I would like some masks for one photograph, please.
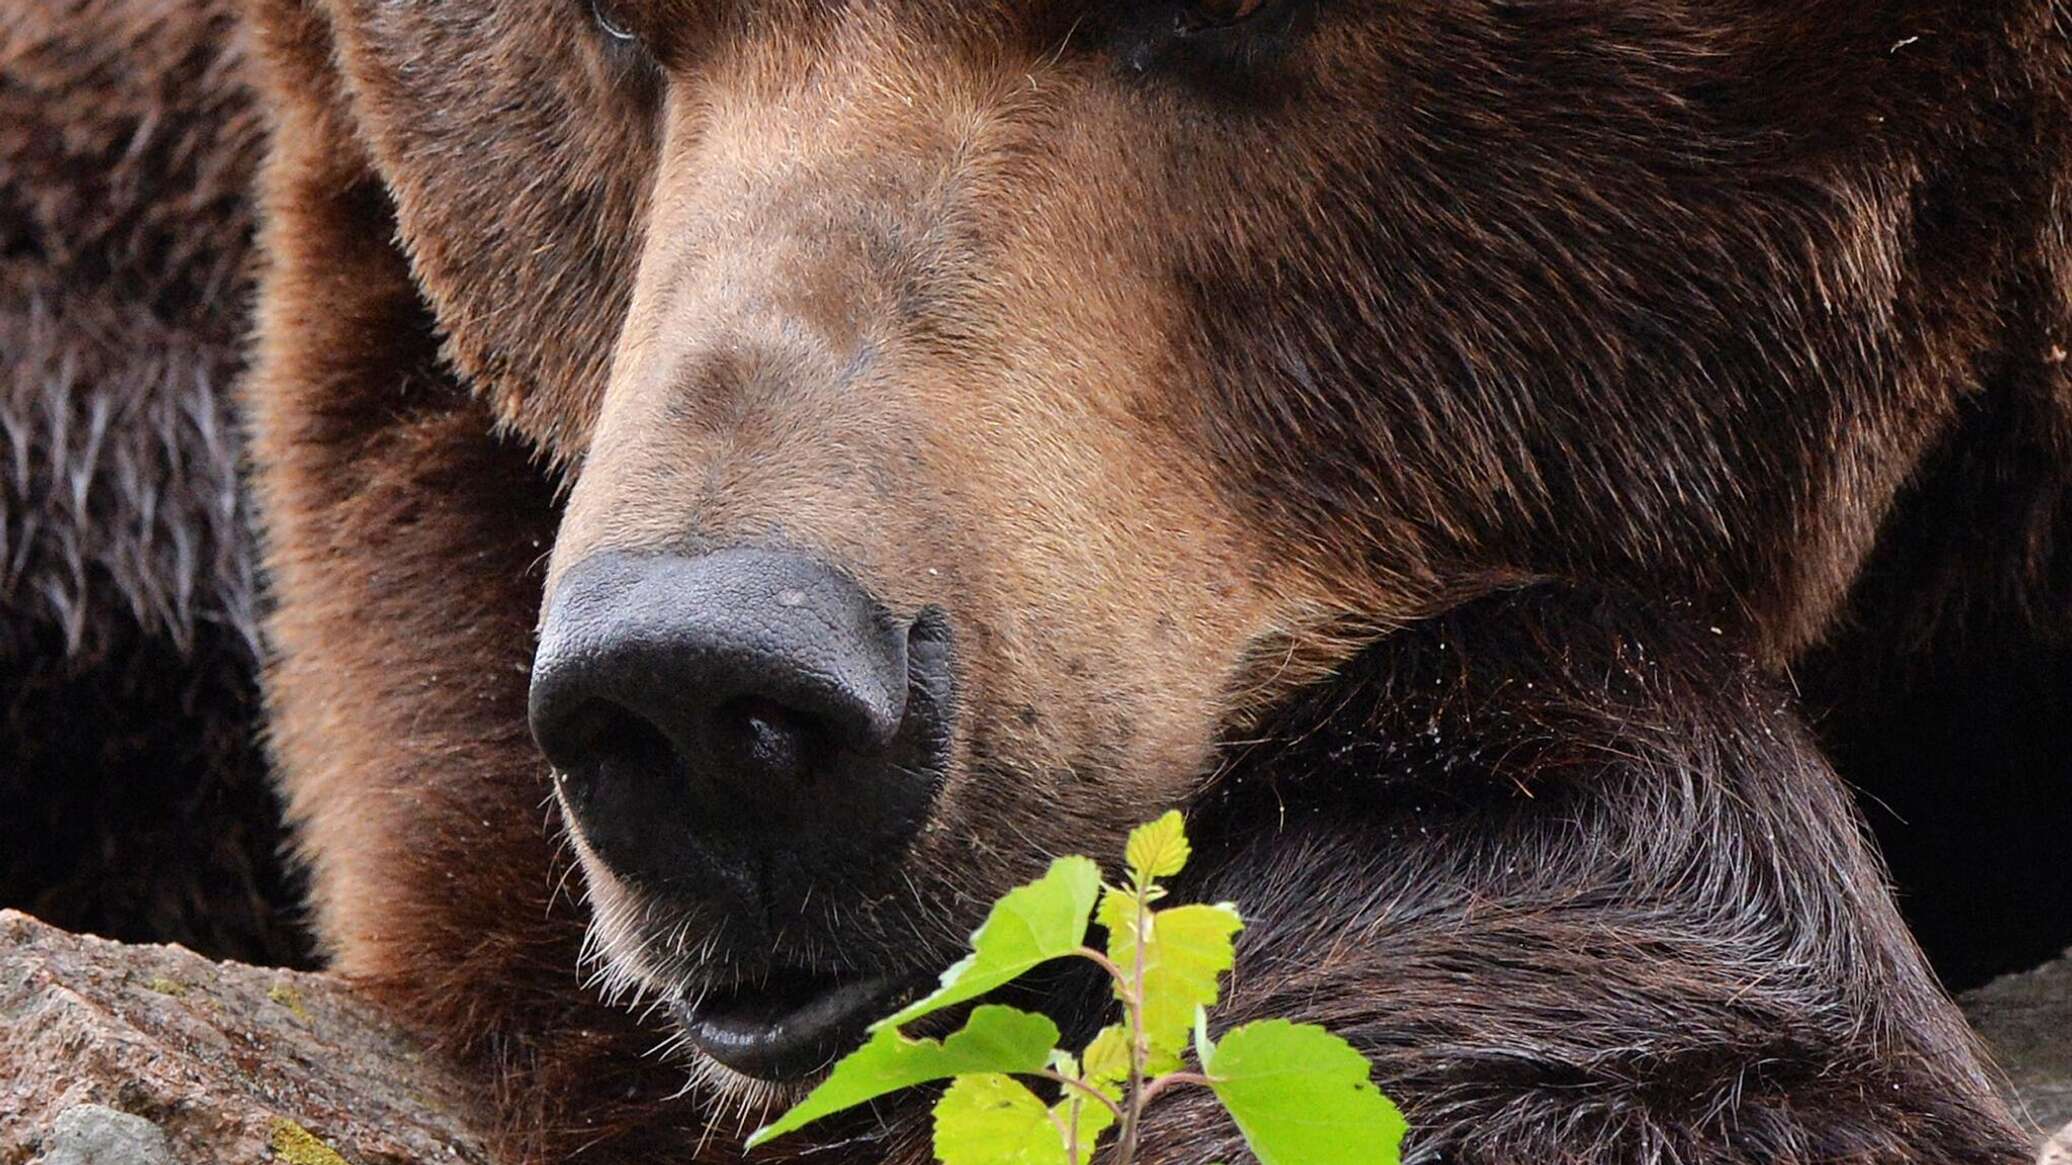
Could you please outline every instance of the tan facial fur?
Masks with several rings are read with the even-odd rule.
[[[931,605],[947,612],[954,644],[957,741],[946,784],[908,867],[953,880],[975,850],[1026,871],[1047,854],[1111,840],[1127,823],[1180,799],[1214,764],[1213,745],[1254,647],[1290,622],[1298,585],[1235,512],[1195,436],[1170,333],[1184,324],[1162,294],[1159,239],[1132,210],[1151,197],[1151,179],[1090,151],[1127,131],[1130,112],[1102,85],[1032,60],[923,41],[895,25],[856,13],[828,35],[853,50],[831,59],[770,51],[672,89],[639,273],[610,377],[554,548],[550,580],[593,553],[790,546],[839,565],[904,617]],[[1002,804],[1018,805],[1019,838],[990,838]]]

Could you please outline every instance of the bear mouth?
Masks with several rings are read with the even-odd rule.
[[[786,968],[751,982],[676,997],[668,1006],[686,1042],[703,1055],[741,1075],[770,1082],[796,1081],[817,1073],[859,1044],[870,1023],[891,1014],[933,980],[907,975]]]

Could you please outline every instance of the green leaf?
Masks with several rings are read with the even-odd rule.
[[[1396,1108],[1371,1082],[1369,1065],[1356,1049],[1323,1028],[1276,1019],[1243,1025],[1226,1033],[1203,1065],[1216,1095],[1231,1114],[1261,1165],[1396,1165],[1406,1122]]]
[[[1219,976],[1234,964],[1233,936],[1244,925],[1232,903],[1214,905],[1196,904],[1148,912],[1148,940],[1143,951],[1143,1027],[1150,1054],[1146,1070],[1156,1074],[1178,1068],[1198,1008],[1211,1006],[1219,999]],[[1108,953],[1127,978],[1136,976],[1139,953],[1136,934],[1137,904],[1128,894],[1110,890],[1101,901],[1099,921],[1109,930]]]
[[[1056,859],[1041,879],[1010,891],[995,904],[984,923],[972,935],[973,953],[943,972],[938,990],[873,1026],[874,1030],[900,1025],[931,1013],[980,996],[1016,978],[1041,963],[1072,953],[1084,945],[1088,920],[1100,890],[1099,868],[1089,857],[1071,856]]]
[[[1073,1165],[1086,1165],[1097,1147],[1101,1136],[1116,1123],[1114,1110],[1072,1089],[1067,1089],[1065,1097],[1052,1107],[1051,1115],[1060,1127],[1070,1129],[1075,1104],[1078,1109],[1078,1155]],[[1120,1090],[1107,1085],[1100,1090],[1112,1100],[1119,1102],[1121,1098]]]
[[[1082,1055],[1084,1075],[1091,1082],[1115,1082],[1126,1078],[1129,1073],[1128,1036],[1124,1026],[1117,1024],[1103,1028],[1089,1044]]]
[[[1130,833],[1126,846],[1125,855],[1131,877],[1136,885],[1143,886],[1158,878],[1173,876],[1183,870],[1191,851],[1185,834],[1183,817],[1178,810],[1170,810],[1154,821],[1139,826]]]
[[[802,1102],[748,1138],[750,1149],[823,1117],[902,1088],[966,1073],[993,1072],[1041,1073],[1047,1065],[1060,1033],[1049,1018],[998,1005],[976,1007],[965,1026],[943,1041],[909,1039],[892,1027],[880,1028],[863,1047],[845,1057]]]
[[[990,1073],[957,1077],[934,1109],[934,1152],[942,1165],[1058,1165],[1065,1160],[1066,1142],[1047,1105],[1027,1087],[1005,1075]]]

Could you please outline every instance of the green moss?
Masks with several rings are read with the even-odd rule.
[[[298,1123],[286,1118],[276,1118],[272,1125],[270,1143],[275,1160],[292,1165],[348,1165],[345,1159],[327,1144]]]
[[[303,1003],[300,993],[293,987],[283,982],[278,982],[269,988],[267,996],[270,1000],[285,1007],[298,1018],[307,1021],[311,1018]]]
[[[159,976],[147,981],[144,985],[148,990],[176,998],[184,997],[190,989],[187,985],[167,977]]]

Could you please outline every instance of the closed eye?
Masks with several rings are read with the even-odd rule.
[[[1133,74],[1179,79],[1206,92],[1233,99],[1265,96],[1281,80],[1277,68],[1300,40],[1321,0],[1153,0],[1147,3],[1115,6],[1126,11],[1113,25],[1118,59]]]
[[[1273,0],[1193,0],[1191,6],[1195,18],[1202,27],[1225,26],[1251,19],[1273,6]]]
[[[638,43],[638,37],[614,0],[589,0],[589,9],[592,20],[597,29],[610,39],[630,44]]]

